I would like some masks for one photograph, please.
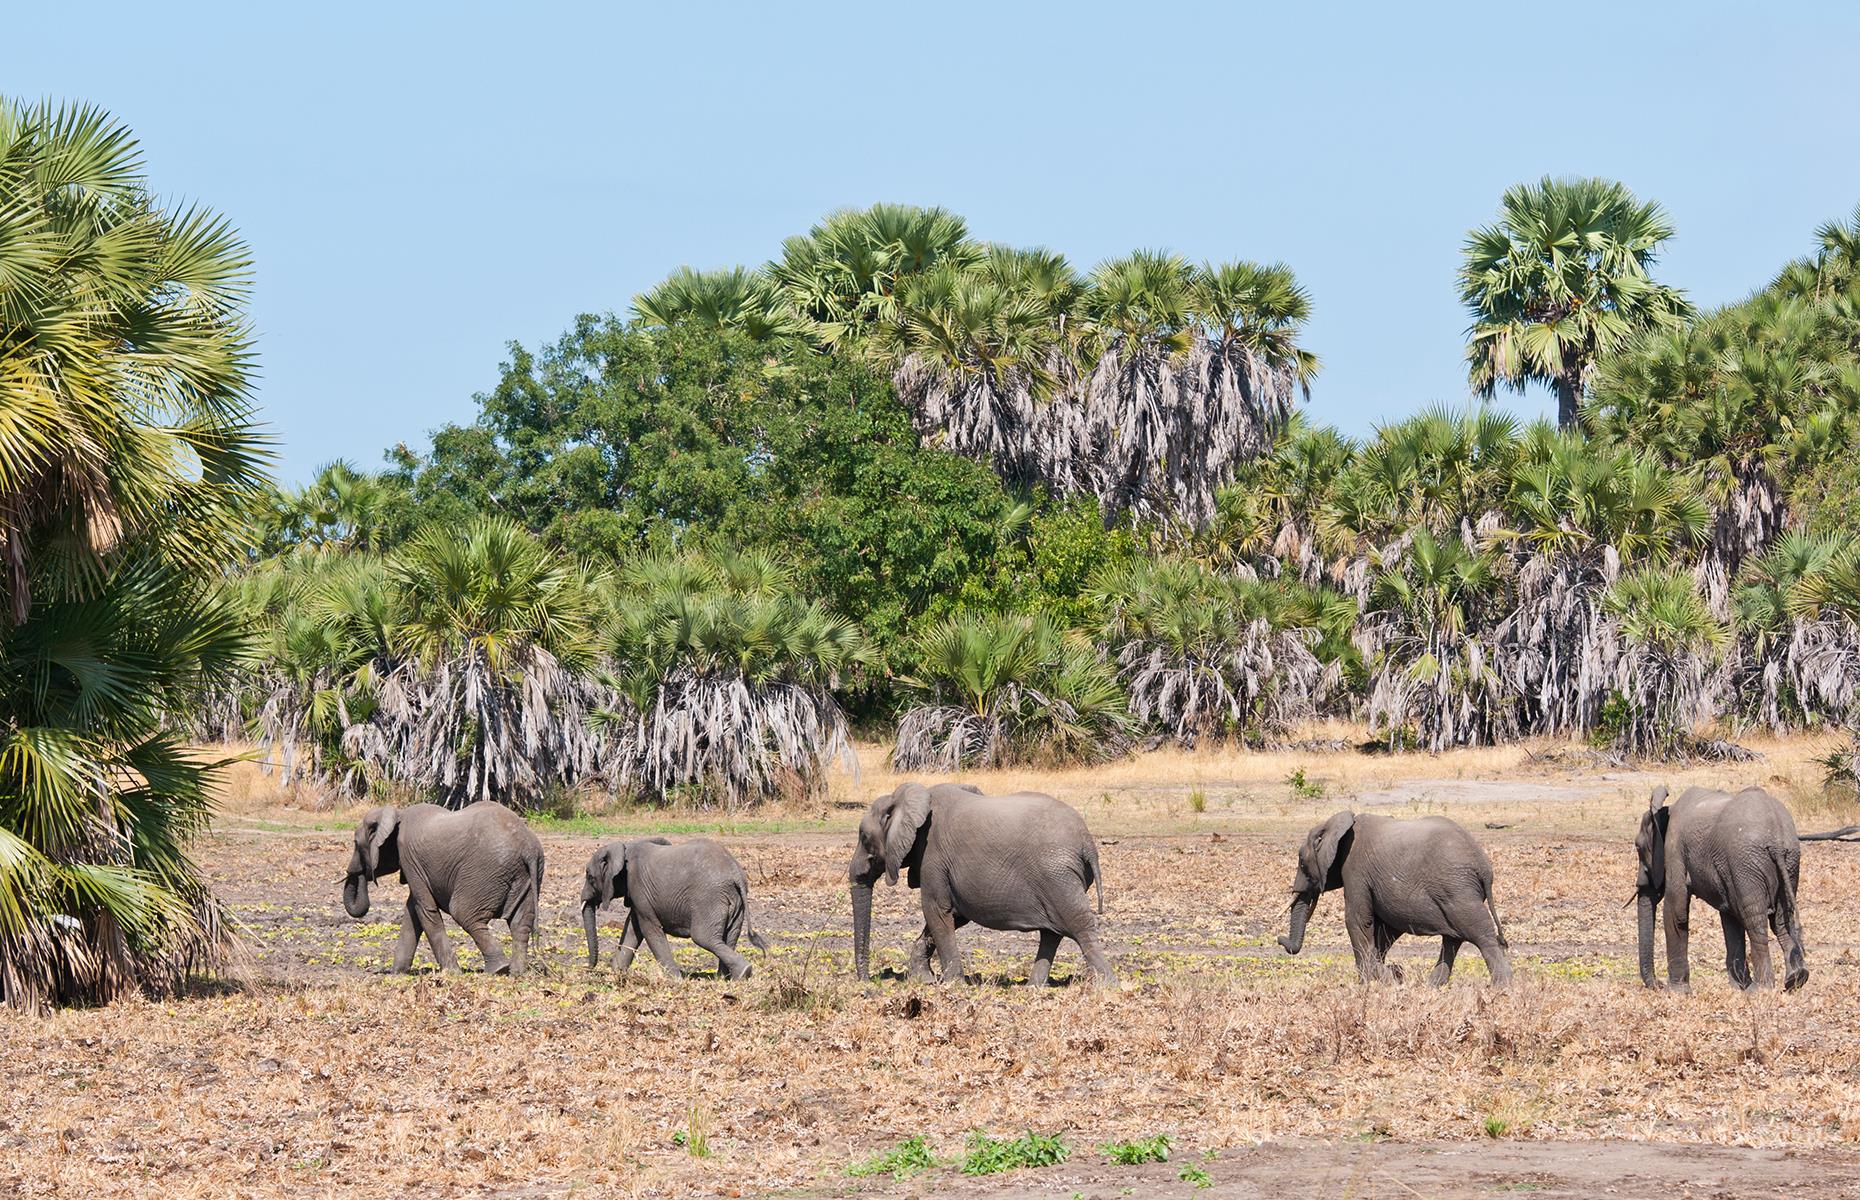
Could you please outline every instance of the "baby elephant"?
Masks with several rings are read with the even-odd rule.
[[[432,804],[373,808],[357,825],[343,893],[344,908],[358,920],[370,911],[369,886],[381,876],[399,872],[409,887],[393,967],[395,973],[409,970],[423,932],[441,969],[457,970],[456,956],[446,938],[441,913],[452,916],[481,949],[486,973],[523,973],[536,920],[544,863],[542,845],[521,817],[499,804],[485,800],[454,812]],[[512,934],[512,953],[508,958],[487,927],[494,918],[505,920]]]
[[[766,953],[769,947],[752,927],[747,905],[747,880],[744,871],[727,849],[711,839],[697,839],[676,845],[661,837],[608,844],[594,854],[588,865],[582,896],[582,915],[591,968],[598,966],[597,912],[619,895],[628,906],[625,930],[613,962],[618,972],[628,971],[642,937],[670,978],[683,978],[666,936],[686,937],[716,956],[720,970],[735,980],[751,975],[750,963],[734,948],[744,934],[756,948]]]
[[[1391,945],[1403,934],[1442,937],[1440,956],[1430,979],[1435,986],[1447,983],[1462,944],[1469,941],[1481,951],[1495,986],[1505,986],[1511,977],[1504,935],[1493,900],[1491,862],[1462,826],[1442,816],[1408,820],[1343,811],[1310,831],[1299,853],[1289,936],[1278,939],[1287,953],[1300,953],[1309,918],[1321,893],[1342,887],[1345,894],[1345,922],[1359,973],[1365,981],[1400,979],[1399,969],[1385,962]]]
[[[1635,842],[1640,863],[1637,883],[1639,971],[1644,984],[1655,988],[1653,933],[1656,908],[1664,901],[1668,976],[1675,990],[1688,988],[1689,901],[1698,897],[1720,912],[1729,977],[1741,988],[1774,986],[1769,934],[1773,931],[1786,956],[1785,990],[1796,990],[1809,978],[1796,902],[1799,880],[1800,847],[1793,819],[1780,802],[1759,787],[1734,794],[1694,786],[1668,807],[1666,787],[1654,790]]]

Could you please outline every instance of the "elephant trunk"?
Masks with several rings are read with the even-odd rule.
[[[343,893],[343,902],[345,909],[351,917],[359,919],[366,916],[370,908],[368,881],[365,876],[359,873],[352,873],[346,877]]]
[[[854,884],[851,889],[853,912],[853,947],[855,977],[862,982],[869,978],[869,954],[873,890],[871,885]]]
[[[1654,941],[1656,898],[1651,890],[1640,891],[1637,900],[1637,923],[1639,972],[1643,984],[1649,987],[1659,987],[1655,974]]]
[[[589,901],[582,906],[582,923],[586,938],[590,968],[597,968],[599,964],[597,928],[597,905]]]
[[[1291,913],[1291,921],[1289,935],[1277,939],[1282,948],[1289,953],[1295,955],[1301,951],[1308,922],[1316,903],[1316,895],[1299,895],[1294,898]]]

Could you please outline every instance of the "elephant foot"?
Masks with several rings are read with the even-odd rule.
[[[1785,978],[1784,991],[1795,991],[1804,986],[1809,977],[1809,971],[1804,967],[1790,972]]]
[[[1677,994],[1685,995],[1690,993],[1692,989],[1688,981],[1680,980],[1682,981],[1669,981],[1666,986],[1665,990]]]

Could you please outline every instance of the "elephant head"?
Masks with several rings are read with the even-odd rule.
[[[881,874],[894,886],[901,870],[914,869],[922,855],[923,840],[931,817],[930,791],[914,782],[902,784],[891,793],[877,798],[861,820],[855,849],[849,868],[854,924],[854,961],[856,976],[863,981],[869,977],[869,948],[871,924],[872,889]]]
[[[1639,970],[1643,984],[1652,987],[1658,986],[1654,972],[1654,926],[1657,906],[1663,898],[1665,883],[1665,845],[1671,810],[1665,806],[1669,790],[1662,784],[1653,790],[1648,809],[1642,818],[1635,842],[1639,863],[1636,891]]]
[[[1354,813],[1346,810],[1338,813],[1310,831],[1300,849],[1292,889],[1293,896],[1289,935],[1278,939],[1279,943],[1288,953],[1297,954],[1301,951],[1308,921],[1322,892],[1342,887],[1341,870],[1353,840]]]
[[[597,851],[589,861],[582,891],[582,922],[586,936],[590,967],[598,967],[598,942],[596,930],[596,911],[609,904],[616,895],[625,896],[627,881],[627,843],[615,842]]]
[[[382,874],[393,875],[401,870],[398,848],[398,813],[395,808],[383,806],[370,810],[357,825],[354,836],[354,847],[347,869],[343,894],[344,907],[351,916],[359,919],[367,915],[370,907],[369,886]]]

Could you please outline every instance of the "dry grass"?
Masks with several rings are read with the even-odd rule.
[[[234,772],[225,826],[201,854],[250,936],[251,985],[165,1004],[131,1003],[36,1021],[0,1015],[8,1053],[0,1067],[0,1195],[119,1195],[133,1187],[170,1197],[316,1195],[748,1194],[845,1182],[844,1167],[914,1134],[951,1155],[969,1131],[1064,1130],[1079,1155],[1103,1141],[1170,1133],[1183,1154],[1274,1139],[1630,1139],[1678,1144],[1850,1149],[1860,1140],[1860,1078],[1850,1048],[1860,1017],[1860,846],[1805,847],[1802,895],[1813,977],[1802,994],[1743,996],[1725,982],[1715,916],[1694,908],[1694,994],[1646,993],[1633,977],[1630,834],[1653,777],[1534,747],[1395,758],[1337,754],[1160,754],[1086,771],[975,775],[984,786],[1046,787],[1079,805],[1106,839],[1107,940],[1124,986],[1032,992],[996,984],[1025,975],[1031,938],[964,931],[982,987],[935,990],[888,982],[863,990],[849,981],[844,857],[857,803],[891,785],[878,748],[864,748],[864,779],[837,783],[828,802],[733,824],[724,838],[748,870],[757,925],[775,945],[751,981],[669,983],[647,962],[622,981],[584,969],[573,917],[580,867],[603,831],[544,832],[549,861],[539,973],[520,981],[464,976],[383,977],[397,887],[384,886],[369,923],[348,921],[335,901],[348,834],[336,816],[277,809],[255,767]],[[1302,957],[1278,952],[1293,844],[1310,821],[1349,802],[1456,815],[1489,846],[1520,979],[1507,994],[1490,993],[1474,956],[1447,990],[1356,985],[1335,897],[1320,906]],[[1767,743],[1765,763],[1670,772],[1667,783],[1767,781],[1806,814],[1816,743]],[[896,967],[916,923],[909,893],[880,890],[877,965]],[[1436,947],[1410,939],[1395,951],[1415,980]],[[1284,779],[1301,767],[1325,797],[1297,797]],[[709,957],[681,945],[687,965],[708,969]]]

